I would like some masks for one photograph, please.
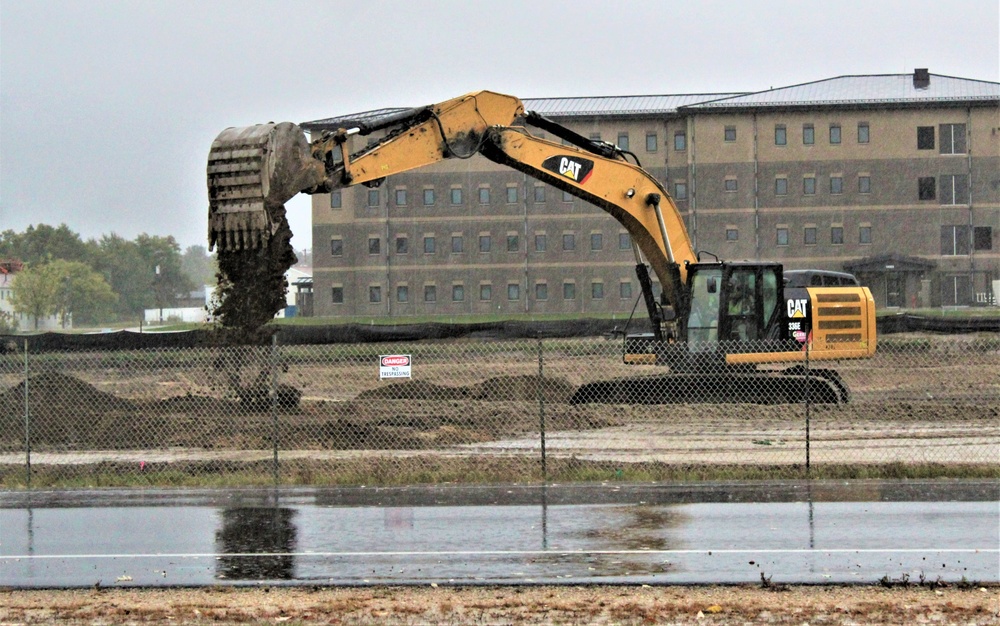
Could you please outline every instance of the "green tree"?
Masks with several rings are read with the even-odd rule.
[[[107,282],[119,297],[116,308],[119,318],[132,319],[141,316],[144,309],[152,307],[154,302],[152,287],[155,274],[154,268],[148,266],[136,243],[125,239],[119,235],[113,233],[102,236],[97,243],[97,252],[95,256],[94,268],[102,274]]]
[[[119,298],[106,281],[103,276],[84,263],[71,261],[56,260],[43,267],[45,273],[56,289],[53,313],[59,315],[62,327],[66,329],[68,317],[72,316],[77,323],[91,323],[107,319],[113,313],[115,304]]]
[[[0,234],[0,258],[13,258],[32,266],[39,266],[56,259],[73,261],[90,262],[96,249],[95,241],[85,242],[64,223],[56,227],[43,224],[29,226],[24,233],[17,233],[11,230],[7,230]]]
[[[136,238],[136,243],[147,267],[153,269],[152,280],[152,287],[154,306],[158,308],[163,308],[175,306],[178,298],[187,297],[193,288],[193,282],[183,271],[179,245],[172,236],[165,237],[153,236],[143,233]]]
[[[186,248],[182,256],[182,270],[196,287],[203,285],[214,285],[216,281],[216,276],[218,269],[215,256],[208,253],[205,246],[193,245]]]
[[[34,329],[38,330],[40,320],[54,312],[56,292],[55,286],[49,279],[44,270],[44,266],[26,267],[15,275],[12,287],[11,304],[15,312],[34,318]]]

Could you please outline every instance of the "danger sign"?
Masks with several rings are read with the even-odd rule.
[[[410,355],[380,355],[380,379],[391,378],[411,378],[411,359]]]

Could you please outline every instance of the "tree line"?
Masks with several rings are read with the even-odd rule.
[[[86,241],[64,224],[55,227],[41,224],[29,226],[23,233],[7,230],[0,233],[0,262],[10,271],[14,269],[11,304],[16,312],[32,316],[35,320],[56,314],[64,325],[71,314],[76,325],[138,321],[146,308],[173,308],[199,286],[215,283],[216,266],[215,259],[204,246],[194,245],[182,250],[175,238],[141,234],[131,241],[113,233]],[[12,320],[0,320],[0,330]]]

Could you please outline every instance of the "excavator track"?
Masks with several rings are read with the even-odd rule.
[[[711,403],[789,404],[813,403],[818,404],[846,404],[850,398],[849,391],[835,370],[807,370],[803,367],[797,366],[780,372],[766,372],[670,373],[657,375],[626,377],[585,384],[579,387],[570,400],[571,404],[688,404]]]

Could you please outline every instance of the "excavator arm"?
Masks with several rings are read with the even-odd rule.
[[[297,193],[327,193],[346,186],[379,184],[385,177],[453,158],[467,158],[477,154],[548,183],[605,210],[623,225],[661,283],[665,300],[676,308],[683,292],[687,264],[697,260],[679,211],[656,179],[610,144],[592,142],[536,114],[526,114],[520,99],[483,90],[427,107],[399,112],[374,125],[326,132],[309,144],[300,129],[291,123],[271,124],[223,131],[212,145],[208,169],[210,246],[235,250],[265,246],[283,218],[282,205]],[[577,145],[565,145],[536,137],[515,122],[525,119],[570,140]],[[389,129],[388,134],[355,153],[349,154],[350,136]]]

